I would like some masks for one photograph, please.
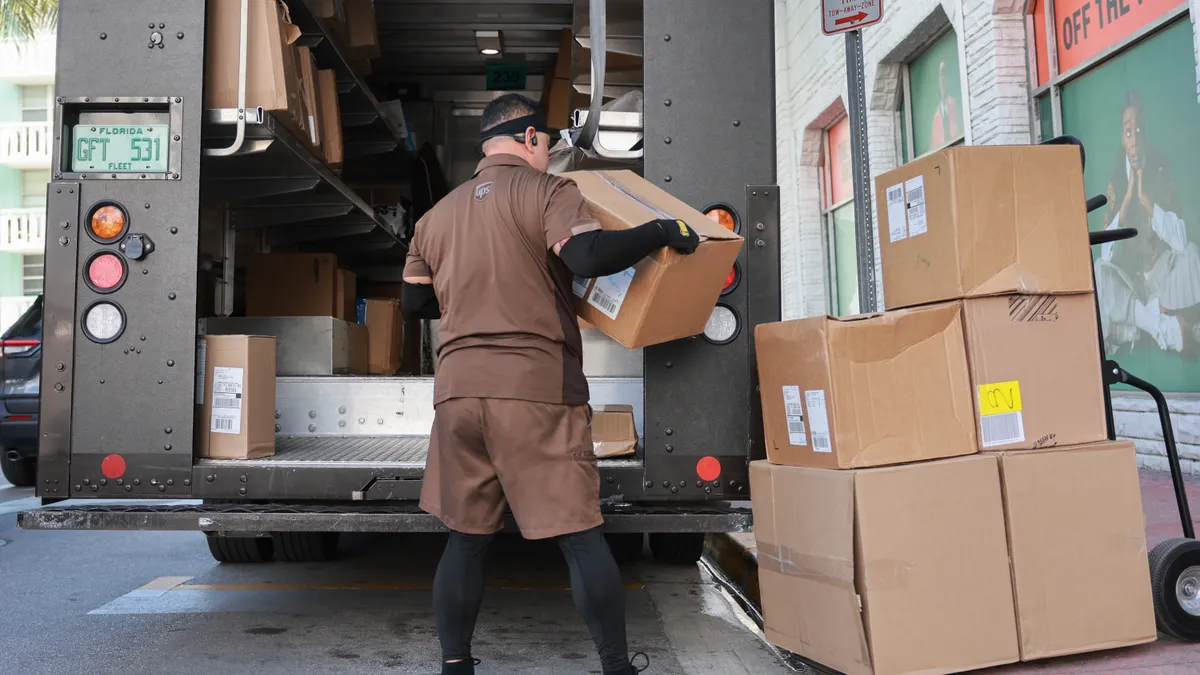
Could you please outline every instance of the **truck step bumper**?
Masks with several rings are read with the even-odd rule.
[[[197,504],[145,505],[119,504],[56,506],[19,512],[18,525],[26,530],[87,530],[198,531],[217,534],[257,535],[272,532],[305,531],[384,533],[445,532],[446,528],[433,516],[421,511],[415,503],[376,505]],[[736,503],[651,505],[608,505],[604,507],[605,530],[611,532],[668,532],[683,533],[746,532],[752,529],[752,517],[749,502]],[[510,515],[506,520],[505,531],[518,532]]]

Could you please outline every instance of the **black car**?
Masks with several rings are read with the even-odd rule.
[[[42,333],[43,299],[40,295],[31,306],[0,338],[0,470],[8,481],[17,487],[29,487],[35,484],[38,441],[38,420],[42,350],[41,345]]]

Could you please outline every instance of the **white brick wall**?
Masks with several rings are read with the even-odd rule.
[[[884,21],[863,31],[871,171],[873,177],[898,165],[896,101],[901,64],[949,23],[958,35],[968,144],[1023,144],[1033,141],[1033,121],[1029,94],[1028,61],[1023,0],[887,0]],[[776,0],[778,175],[781,192],[783,316],[790,319],[828,312],[826,245],[822,221],[818,171],[821,131],[846,104],[845,38],[823,36],[820,26],[820,0]],[[1165,470],[1166,462],[1157,415],[1149,397],[1121,393],[1113,398],[1119,436],[1135,440],[1142,465]],[[1185,470],[1200,475],[1200,395],[1171,396],[1172,419]],[[1200,0],[1190,0],[1193,20],[1200,15]],[[1200,65],[1200,32],[1196,35],[1196,57]],[[1197,67],[1197,94],[1200,99],[1200,66]]]

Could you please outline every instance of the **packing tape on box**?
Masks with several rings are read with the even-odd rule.
[[[655,214],[657,218],[664,219],[674,219],[674,217],[664,212],[628,191],[627,189],[613,181],[603,173],[599,173],[601,179],[617,190]]]
[[[801,553],[788,547],[770,543],[758,542],[758,566],[762,569],[790,576],[812,580],[856,592],[855,577],[855,565],[853,560]],[[867,566],[869,570],[867,581],[871,590],[900,590],[910,586],[910,575],[915,566],[910,560],[872,558]]]

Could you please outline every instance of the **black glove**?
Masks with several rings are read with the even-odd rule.
[[[664,245],[687,255],[694,253],[700,242],[699,235],[682,220],[672,219],[659,219],[651,222],[657,224],[662,230],[664,234]]]

